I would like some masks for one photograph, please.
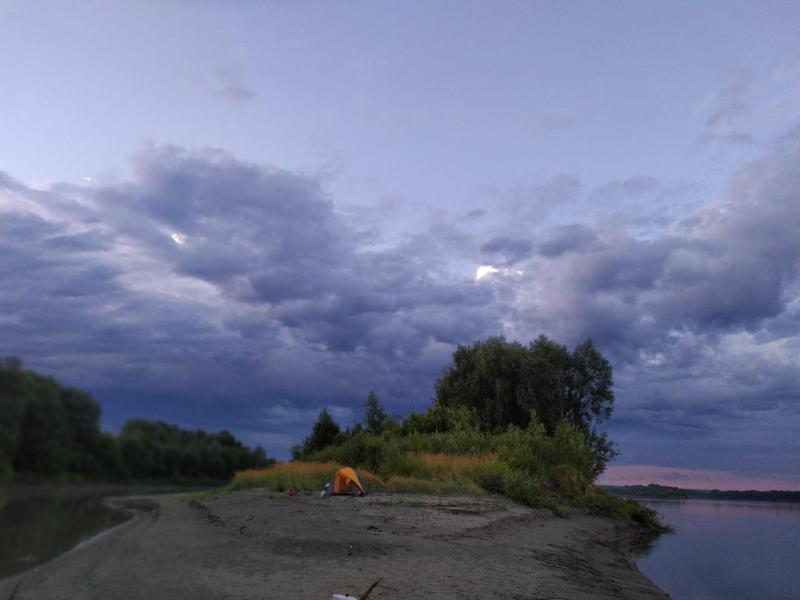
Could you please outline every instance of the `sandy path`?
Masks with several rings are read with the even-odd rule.
[[[608,520],[582,516],[565,520],[494,497],[436,497],[375,495],[360,499],[344,497],[322,498],[312,496],[294,497],[254,490],[187,503],[185,495],[113,500],[137,512],[135,519],[52,562],[0,584],[0,599],[114,599],[330,599],[333,593],[361,594],[376,578],[383,578],[369,600],[412,598],[493,599],[664,598],[668,597],[638,572],[625,553],[632,531]]]

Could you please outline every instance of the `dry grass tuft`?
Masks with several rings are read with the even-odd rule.
[[[294,461],[284,462],[262,469],[252,469],[238,472],[230,485],[230,489],[235,490],[258,487],[280,492],[293,488],[299,490],[309,491],[322,489],[325,484],[330,481],[336,471],[343,466],[333,462],[326,462],[310,463]],[[379,480],[371,473],[359,469],[358,473],[365,486],[380,484]]]

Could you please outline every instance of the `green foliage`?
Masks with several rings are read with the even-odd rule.
[[[367,432],[374,435],[379,435],[383,432],[388,416],[383,408],[380,404],[378,396],[374,391],[370,390],[365,405],[364,422]]]
[[[320,413],[312,428],[311,434],[305,440],[302,446],[295,446],[292,450],[292,454],[297,458],[311,454],[333,444],[341,439],[342,433],[340,427],[325,408]]]
[[[0,367],[0,396],[4,407],[0,432],[0,453],[5,458],[4,462],[17,472],[31,474],[40,477],[53,477],[63,473],[83,473],[91,478],[100,474],[100,466],[97,462],[97,451],[101,443],[101,435],[97,423],[101,408],[89,395],[76,389],[62,386],[52,379],[22,369],[20,361],[5,359]]]
[[[554,434],[561,423],[566,421],[573,429],[582,433],[592,449],[592,474],[598,475],[615,453],[614,447],[605,435],[597,432],[597,426],[612,415],[614,404],[612,369],[606,358],[596,350],[590,339],[579,345],[571,353],[563,346],[541,336],[527,347],[496,336],[469,346],[459,346],[453,354],[453,363],[436,382],[436,405],[447,408],[466,407],[472,414],[483,431],[500,432],[512,426],[527,428],[532,413],[536,414],[547,433]],[[410,427],[417,428],[426,420],[416,416]]]
[[[451,494],[484,494],[485,492],[480,486],[470,480],[452,479],[424,479],[403,475],[393,477],[376,487],[380,490],[395,493],[422,494],[440,495]]]
[[[9,480],[13,475],[13,460],[17,445],[20,421],[30,390],[28,383],[28,377],[21,367],[21,361],[14,357],[0,358],[0,481]]]
[[[562,420],[550,434],[531,410],[524,429],[513,425],[500,432],[481,431],[470,417],[473,413],[463,407],[446,407],[435,404],[425,414],[413,413],[398,430],[377,435],[361,429],[338,439],[336,443],[302,457],[310,464],[348,465],[375,473],[380,479],[371,489],[420,493],[451,493],[477,490],[505,496],[528,506],[548,508],[562,516],[571,507],[579,507],[592,513],[628,520],[655,531],[662,527],[653,514],[636,503],[630,504],[602,492],[593,484],[595,459],[587,436]]]
[[[671,531],[671,528],[660,521],[656,512],[648,507],[632,499],[621,498],[596,486],[592,486],[587,493],[575,499],[575,504],[585,509],[592,514],[624,520],[637,524],[652,532],[661,533]]]
[[[446,406],[439,402],[435,402],[423,413],[411,412],[402,423],[399,429],[404,436],[416,433],[445,433],[455,431],[470,431],[478,429],[478,422],[475,412],[466,406]]]
[[[189,480],[226,480],[232,478],[237,471],[265,466],[271,463],[261,449],[252,450],[246,447],[225,429],[217,434],[210,434],[200,430],[191,431],[182,429],[174,425],[157,421],[133,420],[126,423],[119,436],[120,452],[119,462],[120,468],[127,478],[139,480],[152,479],[165,479],[174,481]]]
[[[0,481],[16,478],[29,479],[148,480],[229,480],[237,470],[262,466],[270,463],[262,449],[252,450],[244,446],[227,430],[213,435],[200,431],[187,431],[165,423],[139,420],[129,421],[117,438],[99,429],[100,406],[90,395],[77,389],[61,385],[53,379],[23,369],[20,360],[13,358],[0,359]]]

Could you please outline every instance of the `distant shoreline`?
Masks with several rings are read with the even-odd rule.
[[[788,490],[772,490],[768,491],[750,490],[715,490],[689,489],[653,484],[647,485],[628,485],[624,486],[602,485],[600,487],[619,496],[636,499],[665,500],[684,500],[688,499],[703,500],[717,500],[793,503],[800,503],[800,491]]]
[[[634,527],[602,518],[580,515],[559,519],[547,511],[527,508],[498,497],[374,495],[363,498],[320,498],[314,495],[293,497],[256,490],[243,492],[199,498],[182,494],[108,499],[111,506],[134,513],[133,518],[50,562],[0,582],[0,598],[6,599],[15,590],[14,600],[86,597],[127,598],[169,598],[184,596],[202,600],[216,598],[330,598],[333,593],[361,594],[374,579],[384,578],[369,598],[425,597],[450,598],[462,597],[503,598],[535,593],[535,597],[662,599],[668,597],[639,572],[628,553],[637,539]]]

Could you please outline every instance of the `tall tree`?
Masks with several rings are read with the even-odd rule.
[[[575,348],[570,357],[566,383],[566,391],[567,411],[570,422],[577,429],[592,433],[596,431],[597,425],[608,419],[613,411],[615,400],[613,389],[613,379],[611,366],[607,359],[594,348],[593,342],[589,339]]]
[[[511,423],[526,427],[530,412],[523,410],[518,401],[519,384],[525,350],[518,342],[507,342],[501,337],[493,337],[469,346],[458,346],[453,355],[453,363],[436,382],[436,401],[447,407],[465,406],[476,413],[482,429],[491,431],[505,429]]]
[[[329,412],[324,408],[320,413],[312,428],[310,435],[306,438],[302,447],[293,449],[293,453],[299,455],[308,454],[322,449],[334,443],[341,432],[339,425],[333,419]]]
[[[384,409],[380,404],[378,396],[374,391],[370,390],[365,403],[365,410],[363,419],[367,432],[376,435],[380,435],[383,431],[388,417]]]
[[[618,454],[615,445],[608,438],[606,434],[597,432],[598,425],[611,417],[615,403],[612,368],[607,359],[594,347],[593,342],[589,339],[575,348],[570,357],[565,389],[567,412],[570,423],[575,429],[583,432],[592,448],[594,465],[593,469],[596,476],[603,471],[608,461]]]
[[[26,376],[23,370],[21,361],[15,357],[0,357],[0,482],[11,478],[13,474],[12,464],[18,441],[19,425],[27,395]]]
[[[612,443],[597,431],[597,426],[611,416],[614,406],[612,369],[607,359],[596,349],[591,340],[578,345],[572,352],[543,335],[526,347],[516,342],[507,342],[503,337],[494,337],[466,346],[460,346],[453,352],[453,361],[436,383],[436,402],[445,408],[465,407],[477,416],[481,429],[488,431],[503,430],[513,425],[524,428],[530,423],[531,414],[535,413],[547,432],[552,435],[560,422],[565,421],[584,434],[592,446],[596,463],[595,470],[598,474],[609,459],[616,454]]]

